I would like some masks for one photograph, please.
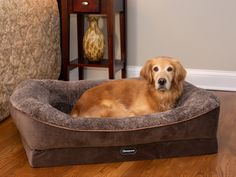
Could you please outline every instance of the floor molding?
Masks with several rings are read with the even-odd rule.
[[[236,71],[230,71],[214,70],[194,69],[187,69],[187,75],[186,80],[191,83],[201,88],[213,90],[232,91],[236,91]],[[139,76],[139,74],[141,67],[139,66],[129,66],[127,67],[128,77],[135,77]]]

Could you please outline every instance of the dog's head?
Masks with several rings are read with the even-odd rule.
[[[180,63],[178,60],[168,57],[158,57],[147,61],[146,63],[141,70],[140,75],[142,77],[147,80],[149,84],[153,84],[157,90],[163,91],[170,90],[172,87],[177,86],[177,87],[183,83],[181,83],[185,78],[186,74],[186,70],[184,68]]]

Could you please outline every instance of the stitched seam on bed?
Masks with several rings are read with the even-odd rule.
[[[180,121],[166,124],[146,127],[138,128],[134,129],[130,129],[124,130],[125,129],[108,130],[107,129],[101,130],[94,129],[80,130],[74,128],[64,127],[65,126],[55,124],[42,121],[38,119],[34,118],[30,115],[28,115],[23,111],[18,110],[17,108],[13,107],[13,109],[15,109],[20,112],[21,112],[26,115],[27,119],[29,116],[31,120],[32,119],[43,124],[45,124],[49,126],[52,126],[56,128],[59,128],[70,131],[83,132],[125,132],[134,131],[138,131],[146,129],[159,128],[159,127],[170,126],[176,124],[182,123],[193,120],[194,119],[198,117],[208,113],[214,111],[219,108],[221,107],[219,106],[217,106],[217,107],[211,110],[212,111],[207,111],[198,115],[196,115],[190,118],[181,120]]]

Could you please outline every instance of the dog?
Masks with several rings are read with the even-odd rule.
[[[183,92],[183,83],[187,72],[179,61],[170,57],[161,56],[147,61],[140,71],[140,78],[130,79],[124,79],[109,81],[89,89],[83,93],[81,97],[77,101],[70,113],[72,117],[87,117],[94,118],[103,117],[116,118],[137,116],[161,112],[169,110],[175,107],[176,102]]]

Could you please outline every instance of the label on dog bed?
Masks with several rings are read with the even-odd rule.
[[[128,147],[126,148],[121,148],[120,150],[120,154],[123,155],[135,155],[137,151],[137,149],[132,147]]]

